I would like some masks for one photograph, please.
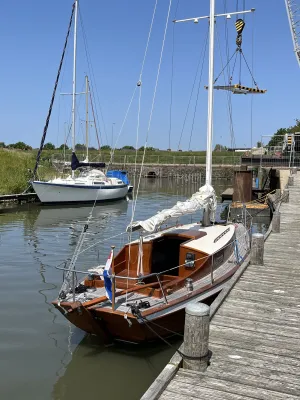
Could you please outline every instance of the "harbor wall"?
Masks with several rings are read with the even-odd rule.
[[[179,164],[175,165],[173,164],[145,165],[144,163],[142,175],[145,177],[173,178],[179,178],[183,177],[190,178],[194,180],[201,180],[205,179],[206,173],[205,169],[205,165],[190,165],[192,164],[186,165]],[[236,166],[230,165],[212,165],[213,172],[212,173],[214,179],[223,179],[232,180],[233,176],[233,172]],[[141,168],[141,164],[133,165],[135,164],[128,164],[124,166],[123,164],[114,164],[110,167],[113,169],[122,169],[126,170],[129,176],[133,176],[135,174],[139,175]]]

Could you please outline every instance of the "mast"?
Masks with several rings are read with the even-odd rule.
[[[77,28],[78,6],[78,0],[75,0],[75,10],[74,31],[74,43],[73,64],[73,75],[72,96],[72,152],[75,152],[75,121],[76,93],[76,66],[77,44]],[[74,177],[74,172],[72,169],[72,177]]]
[[[208,109],[207,132],[207,138],[206,161],[206,184],[211,186],[212,180],[212,150],[213,128],[213,96],[214,72],[214,44],[215,22],[215,0],[210,0],[210,14],[209,21],[210,25],[209,34],[209,68],[208,91]]]
[[[89,144],[88,127],[88,122],[89,124],[88,115],[88,103],[89,85],[88,77],[86,74],[85,78],[86,84],[86,162],[90,161],[89,160]]]

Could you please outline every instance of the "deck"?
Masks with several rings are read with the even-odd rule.
[[[300,399],[300,311],[300,268],[299,264],[300,248],[300,172],[295,177],[294,186],[290,187],[290,202],[281,204],[281,233],[271,233],[265,243],[264,266],[249,265],[235,284],[211,320],[209,346],[212,353],[211,364],[205,373],[195,372],[178,368],[179,363],[176,355],[145,394],[143,400],[159,398],[163,400],[192,399],[237,400],[244,399],[285,400]]]

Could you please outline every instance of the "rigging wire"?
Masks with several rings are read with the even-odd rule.
[[[33,172],[33,179],[35,179],[42,151],[46,137],[47,132],[51,115],[54,101],[55,99],[56,91],[58,84],[62,67],[66,50],[69,36],[72,24],[75,6],[75,4],[73,4],[72,11],[70,19],[67,33],[65,41],[61,58],[58,70],[54,87],[46,121],[44,128],[42,137],[39,150],[37,155],[36,162]]]
[[[207,41],[207,37],[206,35],[206,39],[202,48],[200,54],[198,62],[194,79],[191,92],[190,95],[187,107],[181,132],[178,145],[178,151],[180,148],[181,142],[187,119],[191,103],[192,98],[194,91],[198,75],[201,62],[202,60],[202,65],[203,67],[204,50],[206,49]],[[203,70],[202,68],[201,72]]]
[[[228,108],[228,112],[229,126],[231,138],[231,144],[233,145],[235,142],[235,138],[233,125],[232,112],[232,105],[231,98],[232,94],[231,93],[226,91],[227,102]],[[217,22],[216,24],[216,34],[218,45],[219,50],[220,54],[221,63],[222,67],[223,67],[223,60],[221,51],[221,47],[219,34]],[[226,68],[222,68],[224,80],[224,82],[226,82],[225,71],[224,73],[225,69]]]
[[[191,143],[193,132],[195,119],[198,102],[199,95],[203,72],[204,66],[205,56],[207,48],[209,32],[209,24],[208,27],[205,45],[203,55],[203,57],[201,69],[199,80],[198,88],[197,92],[195,105],[192,123],[191,131],[189,141],[188,150],[191,150]]]
[[[145,159],[145,155],[147,147],[149,134],[151,126],[152,119],[154,108],[156,98],[157,88],[159,79],[162,60],[163,55],[166,36],[168,25],[170,14],[171,7],[172,3],[172,0],[169,0],[169,5],[164,32],[162,44],[159,61],[156,79],[154,89],[151,108],[149,117],[145,143],[142,159],[141,167],[139,176],[137,189],[136,194],[134,201],[133,211],[131,221],[132,224],[134,218],[137,201],[140,185],[143,169],[143,167]]]
[[[92,79],[90,83],[91,93],[94,98],[94,103],[96,103],[95,92],[98,102],[98,104],[100,112],[100,116],[102,121],[104,134],[106,139],[106,142],[109,143],[104,119],[101,104],[97,87],[94,83],[95,82],[96,82],[95,76],[89,52],[87,38],[86,32],[84,26],[83,19],[81,11],[81,9],[79,6],[79,18],[82,32],[85,51],[87,60],[88,68],[90,72]],[[97,109],[95,109],[95,113],[98,121],[98,126],[100,127],[98,114]],[[102,142],[101,134],[100,130],[100,136]],[[95,85],[95,89],[94,91],[94,87]]]

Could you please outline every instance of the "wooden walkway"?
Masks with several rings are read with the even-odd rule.
[[[225,400],[256,399],[285,400],[300,399],[300,204],[300,171],[295,177],[294,186],[290,187],[290,203],[282,203],[280,210],[281,214],[281,234],[271,233],[265,243],[264,266],[250,265],[241,276],[211,321],[209,347],[212,352],[211,364],[205,373],[194,372],[180,368],[160,396],[160,400],[195,399]],[[150,393],[142,398],[153,399],[157,397]],[[163,373],[159,376],[163,379]]]

